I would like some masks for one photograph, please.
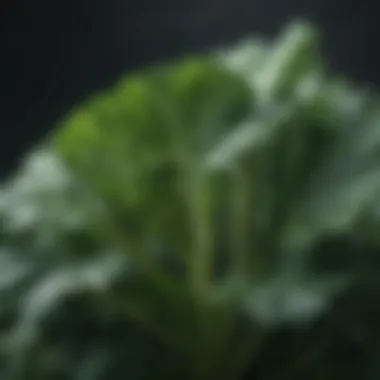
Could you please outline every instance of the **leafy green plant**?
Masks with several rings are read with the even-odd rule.
[[[26,246],[37,251],[46,264],[37,270],[28,262],[24,281],[35,284],[23,305],[16,328],[3,344],[12,346],[8,371],[12,379],[49,378],[51,370],[90,380],[128,375],[126,367],[114,376],[109,368],[115,368],[119,349],[127,346],[129,364],[133,359],[134,342],[145,341],[162,354],[156,363],[152,358],[150,371],[141,363],[130,371],[131,378],[241,379],[269,332],[283,322],[307,322],[322,313],[331,298],[354,280],[356,272],[316,274],[311,264],[313,248],[320,240],[331,235],[350,234],[371,240],[377,227],[372,211],[380,192],[380,167],[378,159],[380,104],[374,96],[353,88],[345,81],[326,78],[315,32],[309,25],[298,23],[289,27],[279,41],[272,45],[247,41],[235,50],[215,53],[138,73],[122,82],[106,95],[99,95],[72,113],[60,130],[48,151],[36,153],[52,166],[51,174],[32,181],[38,188],[27,187],[27,178],[34,175],[31,165],[3,190],[3,245],[24,252]],[[46,322],[69,295],[75,304],[66,307],[79,315],[82,322],[91,320],[90,314],[100,315],[101,324],[110,319],[120,321],[118,338],[105,350],[103,344],[82,336],[76,343],[85,342],[89,359],[78,363],[61,343],[48,354],[43,347],[54,344]],[[71,174],[52,151],[58,152],[72,170]],[[67,363],[65,371],[56,361],[64,356]],[[135,340],[130,323],[142,332]],[[22,261],[29,261],[25,255],[18,254]],[[27,196],[24,205],[22,190]]]

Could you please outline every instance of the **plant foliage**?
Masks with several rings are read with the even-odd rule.
[[[254,360],[260,356],[267,337],[283,323],[308,324],[326,311],[333,297],[359,281],[363,274],[368,277],[368,267],[356,265],[365,255],[355,255],[352,266],[339,265],[333,270],[318,270],[316,263],[321,255],[315,247],[332,236],[347,236],[376,244],[377,219],[373,212],[380,192],[380,162],[378,158],[380,139],[380,101],[372,94],[356,89],[344,80],[327,77],[314,29],[305,23],[292,24],[276,43],[247,41],[231,50],[183,60],[135,74],[72,112],[49,145],[33,152],[15,178],[3,186],[0,202],[2,226],[0,257],[4,273],[0,287],[3,297],[0,319],[1,339],[0,371],[5,380],[54,379],[102,380],[107,379],[242,379]],[[325,260],[331,262],[338,252]],[[339,373],[329,367],[330,375]]]

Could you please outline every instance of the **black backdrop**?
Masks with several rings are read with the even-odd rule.
[[[227,44],[247,35],[254,34],[274,36],[284,24],[295,18],[303,17],[315,22],[323,33],[324,45],[332,70],[349,75],[359,82],[376,86],[380,84],[380,58],[377,47],[379,31],[376,0],[147,0],[2,0],[0,7],[0,127],[0,177],[8,174],[24,150],[46,133],[60,116],[94,90],[110,85],[126,71],[181,55],[187,52],[206,50],[222,44]]]

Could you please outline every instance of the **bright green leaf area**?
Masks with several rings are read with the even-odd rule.
[[[283,38],[271,46],[247,42],[233,51],[186,59],[177,63],[140,72],[127,78],[107,94],[98,96],[72,114],[57,137],[59,151],[75,171],[96,190],[123,221],[125,240],[134,251],[136,260],[146,262],[148,241],[157,241],[172,250],[185,267],[187,283],[168,282],[163,291],[170,294],[172,286],[182,289],[172,301],[178,309],[188,297],[194,301],[195,313],[192,318],[200,335],[196,344],[203,347],[199,360],[202,376],[206,377],[215,371],[235,322],[233,309],[240,308],[243,298],[247,304],[251,287],[277,277],[284,287],[303,280],[307,266],[306,253],[312,243],[325,234],[353,229],[377,197],[380,189],[380,167],[373,138],[379,140],[377,111],[378,106],[372,98],[351,88],[346,82],[326,79],[315,33],[307,24],[296,24],[285,31]],[[224,266],[221,278],[215,267],[222,262]]]

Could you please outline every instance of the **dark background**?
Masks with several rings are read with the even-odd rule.
[[[373,0],[356,1],[346,0],[183,0],[107,0],[81,0],[56,1],[46,0],[4,0],[0,7],[0,124],[1,128],[0,149],[0,176],[8,175],[24,150],[46,133],[58,119],[77,103],[94,91],[110,85],[127,71],[192,52],[206,51],[238,40],[246,36],[258,34],[268,36],[275,36],[282,27],[294,18],[306,18],[316,23],[322,32],[324,49],[329,59],[330,68],[339,73],[348,74],[353,80],[377,87],[380,83],[380,59],[377,47],[380,28],[378,24],[377,2]]]

